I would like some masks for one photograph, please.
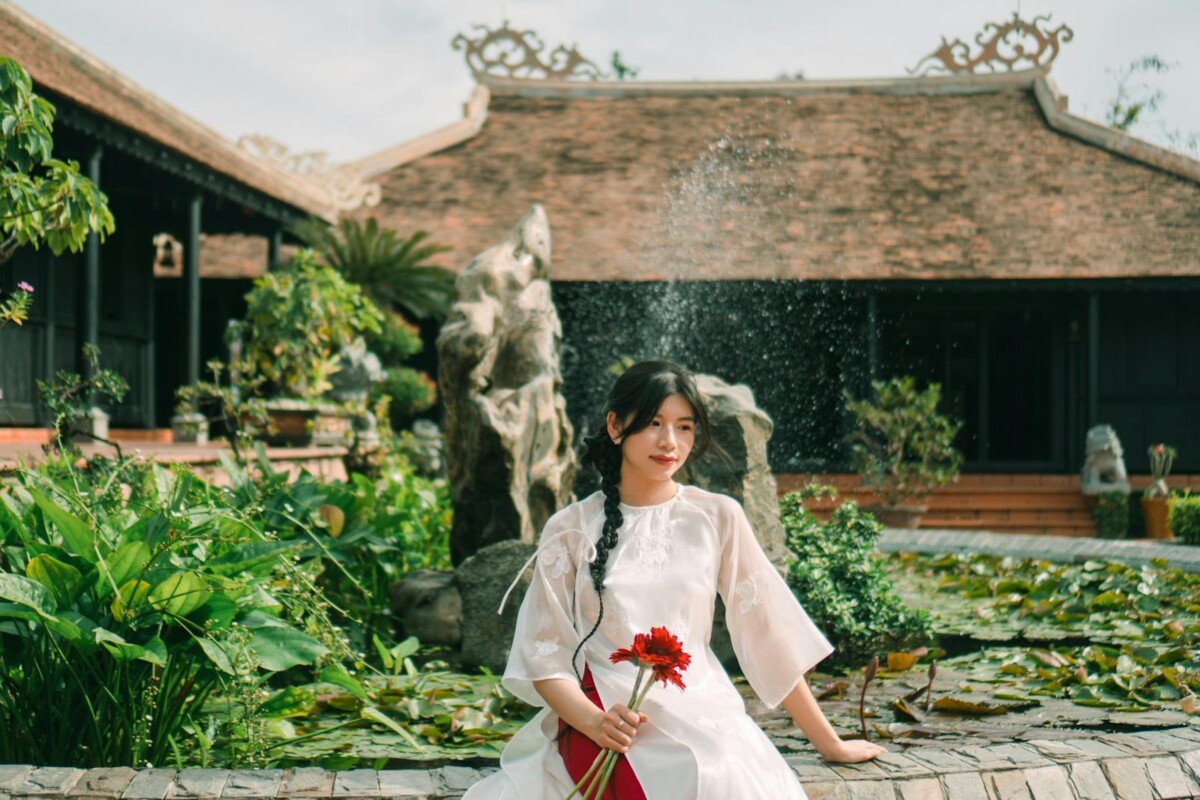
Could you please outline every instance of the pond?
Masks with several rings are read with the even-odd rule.
[[[846,736],[858,733],[865,718],[870,737],[900,743],[932,739],[1012,740],[1054,729],[1106,731],[1136,730],[1196,724],[1195,692],[1200,689],[1200,576],[1156,565],[1137,567],[1098,560],[1074,565],[988,556],[899,556],[887,562],[897,591],[909,605],[931,614],[936,638],[927,648],[887,654],[866,694],[860,718],[862,671],[853,669],[844,674],[813,673],[809,680],[836,728]],[[505,742],[534,712],[500,688],[498,675],[457,673],[410,641],[380,654],[385,667],[362,681],[330,672],[323,683],[279,689],[266,703],[270,718],[262,722],[260,747],[256,752],[228,753],[218,741],[212,754],[221,763],[238,760],[265,766],[316,764],[330,768],[395,768],[463,763],[483,766],[495,762]],[[784,751],[805,749],[785,714],[764,709],[744,682],[739,683],[757,720]],[[230,714],[230,700],[216,700],[210,707],[218,714]],[[936,662],[931,693],[927,692],[931,664]]]

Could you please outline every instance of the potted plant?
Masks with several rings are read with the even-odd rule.
[[[1170,497],[1170,491],[1166,481],[1177,453],[1174,447],[1159,443],[1149,447],[1148,452],[1152,477],[1152,482],[1142,494],[1141,503],[1147,537],[1155,539],[1172,538],[1172,533],[1168,524],[1168,504]]]
[[[379,333],[383,318],[381,312],[363,293],[359,287],[345,280],[336,270],[318,264],[311,250],[300,251],[287,269],[268,273],[257,279],[247,299],[244,351],[239,367],[243,373],[263,379],[268,419],[267,443],[297,445],[311,443],[314,432],[325,435],[320,443],[337,444],[349,435],[351,411],[323,399],[332,386],[330,379],[340,368],[339,355],[344,347],[357,341],[364,332]]]
[[[935,488],[957,480],[962,457],[953,442],[962,424],[940,413],[940,385],[932,382],[925,390],[918,390],[914,377],[906,376],[884,381],[872,381],[872,399],[857,400],[846,392],[847,410],[854,418],[854,429],[847,437],[851,452],[851,461],[863,484],[874,489],[883,501],[883,505],[868,508],[887,526],[915,528],[928,506],[921,502]]]

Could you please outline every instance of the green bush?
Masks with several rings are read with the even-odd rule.
[[[795,557],[788,562],[787,581],[808,613],[836,647],[835,660],[842,665],[857,665],[874,656],[928,642],[932,634],[931,621],[925,612],[908,609],[895,592],[882,560],[874,553],[874,545],[882,527],[872,516],[860,511],[855,501],[845,502],[836,509],[828,522],[821,522],[803,503],[807,497],[832,495],[829,487],[811,487],[803,492],[790,492],[780,500],[781,518],[787,537],[787,546]]]
[[[0,753],[7,762],[83,766],[154,765],[182,758],[206,697],[224,687],[257,686],[264,676],[324,658],[334,637],[308,597],[312,587],[294,562],[301,549],[296,541],[281,540],[255,505],[243,505],[230,493],[190,474],[132,462],[97,459],[78,470],[64,459],[19,472],[15,484],[0,490]]]
[[[1169,503],[1169,527],[1175,536],[1187,544],[1200,545],[1200,495],[1189,495],[1172,498]]]
[[[1097,502],[1093,515],[1096,522],[1098,535],[1102,538],[1116,539],[1125,538],[1128,532],[1130,516],[1129,496],[1121,492],[1105,492],[1097,495]]]
[[[337,270],[318,265],[311,251],[301,251],[287,269],[267,273],[256,280],[246,299],[244,373],[248,376],[261,376],[284,395],[315,401],[331,388],[329,378],[338,368],[340,348],[351,343],[363,333],[380,334],[383,314],[364,294],[360,287],[345,280]]]
[[[388,420],[393,430],[402,430],[413,416],[429,409],[437,402],[437,386],[428,375],[408,367],[388,367],[384,373],[384,379],[372,387],[372,397],[376,404],[384,400],[388,411]]]
[[[940,385],[932,382],[925,390],[918,390],[914,377],[908,376],[885,381],[872,381],[873,398],[866,400],[856,400],[846,392],[846,409],[854,416],[855,428],[847,437],[853,469],[861,476],[864,485],[875,489],[887,504],[895,505],[904,500],[928,494],[932,489],[953,482],[957,477],[963,458],[953,444],[962,424],[939,413]]]

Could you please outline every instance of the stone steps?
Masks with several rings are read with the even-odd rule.
[[[1057,730],[1064,738],[980,745],[966,737],[952,745],[941,739],[899,746],[874,761],[853,765],[827,764],[809,749],[784,754],[811,800],[845,800],[852,797],[873,800],[994,800],[1091,798],[1104,800],[1200,797],[1200,728],[1194,726],[1121,734],[1093,734]],[[280,770],[152,769],[83,769],[0,765],[0,800],[83,800],[214,800],[221,798],[264,800],[314,798],[442,800],[458,797],[490,770],[453,766],[438,769],[377,771],[362,769],[335,772],[317,768]],[[734,800],[766,800],[762,798],[730,798]]]

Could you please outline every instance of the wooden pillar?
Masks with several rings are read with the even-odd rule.
[[[978,461],[988,461],[990,457],[990,331],[991,317],[987,314],[979,314],[977,323],[979,335],[977,355],[977,375],[979,399],[977,422],[978,432]]]
[[[1089,430],[1092,426],[1099,424],[1099,381],[1100,359],[1100,310],[1099,295],[1096,290],[1088,291],[1087,302],[1086,377],[1086,426]]]
[[[46,248],[41,258],[42,265],[41,282],[39,287],[43,292],[40,300],[43,304],[43,312],[45,316],[43,356],[41,372],[47,382],[53,380],[57,371],[56,366],[57,317],[56,305],[57,287],[55,261],[51,252]],[[38,416],[45,415],[45,424],[52,423],[42,405],[38,403]]]
[[[280,266],[280,262],[282,242],[282,228],[277,226],[268,238],[268,252],[267,271],[277,270]]]
[[[183,279],[184,286],[185,326],[184,337],[186,360],[185,384],[192,384],[200,379],[200,316],[201,310],[200,285],[200,243],[202,196],[198,191],[189,201],[189,208]]]
[[[99,347],[100,240],[97,232],[93,231],[87,235],[85,246],[84,273],[82,282],[80,331],[81,345],[90,344]],[[88,178],[99,188],[101,184],[101,162],[103,155],[103,147],[96,144],[88,159]],[[82,357],[82,346],[78,355],[80,367],[79,372],[86,377],[92,377],[92,369],[90,363]]]

